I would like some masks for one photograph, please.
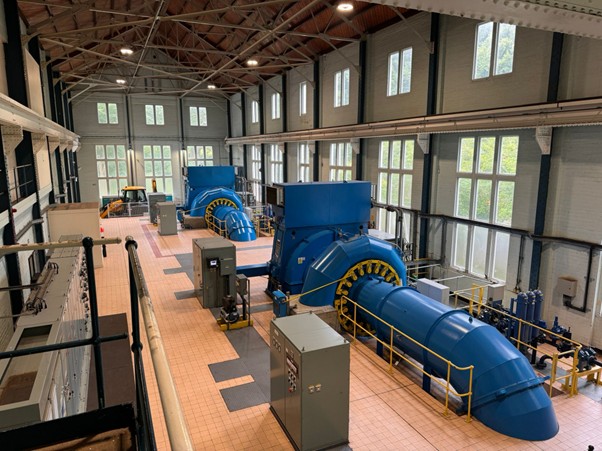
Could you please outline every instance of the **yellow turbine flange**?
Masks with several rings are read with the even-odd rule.
[[[213,211],[217,206],[224,205],[233,207],[237,209],[238,208],[235,202],[229,199],[225,198],[219,198],[215,199],[208,204],[205,211],[205,220],[209,223],[211,218],[213,215]]]
[[[381,260],[368,259],[360,262],[351,267],[342,278],[337,287],[335,296],[334,305],[339,313],[339,321],[342,328],[348,331],[353,331],[353,323],[348,318],[343,317],[341,313],[352,316],[353,312],[350,314],[348,305],[346,307],[347,301],[343,299],[343,296],[348,296],[351,287],[363,276],[367,274],[373,274],[384,278],[385,281],[397,285],[401,285],[401,280],[396,270],[389,264]],[[366,322],[359,322],[359,324],[367,329],[372,329]]]

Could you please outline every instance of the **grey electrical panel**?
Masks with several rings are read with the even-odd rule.
[[[308,313],[273,319],[270,326],[271,346],[270,361],[271,407],[276,417],[285,430],[296,449],[303,450],[312,450],[328,448],[348,442],[349,420],[349,342],[313,313]]]
[[[158,230],[160,235],[173,235],[177,234],[177,225],[176,208],[175,203],[171,202],[157,202],[158,214]]]
[[[236,297],[236,246],[228,240],[221,237],[211,237],[209,238],[193,239],[193,264],[194,286],[201,304],[204,308],[221,307],[223,297],[229,295]]]
[[[151,223],[156,224],[158,223],[158,215],[159,213],[157,203],[166,201],[166,193],[148,193],[149,210],[150,220]]]

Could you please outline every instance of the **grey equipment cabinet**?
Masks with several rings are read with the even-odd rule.
[[[177,226],[176,207],[175,203],[171,202],[157,202],[158,214],[158,231],[160,235],[177,235]]]
[[[154,224],[158,224],[158,215],[159,213],[157,204],[160,202],[166,202],[166,193],[148,193],[149,210],[150,222]]]
[[[308,313],[273,319],[270,326],[271,347],[270,358],[270,399],[271,409],[296,449],[301,450],[317,450],[331,447],[348,442],[349,423],[349,342],[313,313]]]
[[[223,297],[229,295],[236,298],[236,246],[228,240],[221,237],[210,237],[193,239],[193,278],[194,286],[201,305],[205,308],[221,307]]]

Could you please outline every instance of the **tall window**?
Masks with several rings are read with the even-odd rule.
[[[412,58],[412,46],[399,52],[400,51],[389,54],[388,67],[387,92],[387,97],[410,92],[411,86]]]
[[[271,96],[271,118],[274,119],[279,119],[281,116],[281,97],[279,93],[273,93]]]
[[[299,84],[299,115],[302,116],[307,114],[307,82],[304,81]]]
[[[406,140],[383,140],[380,144],[378,166],[378,202],[390,205],[411,208],[414,152],[414,139]],[[395,213],[379,209],[378,225],[380,230],[395,234]],[[404,213],[404,238],[409,239],[410,214]]]
[[[298,181],[305,182],[309,182],[313,180],[310,176],[310,153],[309,146],[301,142],[298,147]]]
[[[257,101],[253,100],[251,103],[251,122],[254,123],[258,123],[259,121],[259,104]]]
[[[330,162],[329,181],[337,181],[352,180],[352,169],[353,163],[351,143],[332,143],[330,147],[330,157],[329,164]]]
[[[255,198],[258,202],[262,202],[263,196],[262,198],[261,173],[262,169],[261,162],[261,147],[254,144],[251,148],[251,174],[250,181],[251,181]]]
[[[101,102],[97,104],[97,108],[98,124],[118,124],[118,114],[117,105],[114,103],[107,103]]]
[[[511,73],[513,69],[513,60],[515,41],[516,26],[502,23],[487,22],[477,25],[476,33],[473,68],[473,79],[478,79],[490,77],[493,68],[493,76]]]
[[[484,136],[460,138],[458,159],[455,204],[455,216],[498,225],[511,226],[519,141],[518,136]],[[508,254],[510,238],[508,233],[491,230],[487,228],[457,223],[455,227],[452,257],[452,266],[482,277],[490,277],[502,281],[506,280]]]
[[[278,144],[270,144],[270,183],[283,183],[283,153]]]
[[[212,146],[187,146],[187,166],[213,166],[213,150]]]
[[[346,67],[346,69],[336,72],[334,78],[334,106],[337,107],[349,105],[350,74],[350,69]]]
[[[164,110],[162,105],[145,105],[145,113],[146,125],[164,125]]]
[[[126,150],[124,145],[95,145],[96,155],[97,171],[99,196],[115,196],[119,195],[120,190],[128,184],[128,174],[126,156]]]
[[[190,126],[207,126],[207,111],[206,107],[200,107],[192,106],[189,108],[190,116]]]
[[[148,191],[152,190],[152,179],[155,178],[157,185],[157,191],[169,194],[173,194],[173,176],[171,154],[171,147],[167,145],[143,145],[143,151],[145,178],[145,184]]]

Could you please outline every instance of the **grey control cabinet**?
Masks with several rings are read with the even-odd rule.
[[[157,203],[166,201],[166,193],[148,193],[149,210],[150,220],[151,223],[156,224],[158,223],[158,217],[159,213]]]
[[[204,308],[221,307],[223,297],[229,295],[236,297],[236,246],[229,240],[219,237],[193,239],[193,264],[194,286],[201,304]]]
[[[300,450],[313,450],[327,448],[348,442],[349,420],[349,342],[313,313],[308,313],[273,319],[270,326],[271,345],[270,360],[270,401],[272,410],[296,448]]]
[[[175,203],[171,202],[157,202],[158,214],[158,231],[160,235],[177,235],[177,225],[176,208]]]

